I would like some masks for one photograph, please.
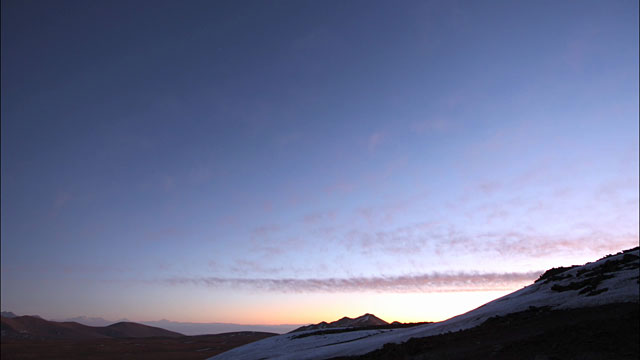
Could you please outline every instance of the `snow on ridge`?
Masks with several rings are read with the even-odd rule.
[[[569,269],[555,276],[534,283],[519,290],[490,302],[468,312],[438,323],[427,324],[409,328],[374,330],[364,330],[308,336],[301,338],[296,338],[301,332],[271,337],[236,348],[211,358],[216,360],[235,359],[243,360],[262,359],[324,359],[337,356],[360,355],[379,349],[386,343],[401,343],[413,337],[424,337],[471,328],[479,325],[489,318],[526,310],[532,307],[549,307],[553,309],[561,309],[587,307],[620,302],[639,302],[640,295],[638,288],[640,251],[638,248]],[[318,330],[311,330],[303,333],[311,333]],[[581,286],[584,282],[589,285]]]

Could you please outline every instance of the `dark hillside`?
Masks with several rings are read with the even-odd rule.
[[[159,328],[131,322],[122,322],[103,327],[96,327],[80,324],[76,322],[58,322],[45,320],[41,318],[32,316],[20,316],[13,318],[1,317],[1,331],[2,339],[8,338],[19,339],[66,339],[75,340],[109,338],[132,338],[155,337],[179,337],[185,335]]]
[[[236,347],[278,334],[259,332],[234,332],[224,334],[160,338],[156,337],[138,338],[108,338],[79,340],[57,339],[43,339],[39,340],[2,338],[1,356],[3,360],[15,359],[20,360],[34,359],[95,360],[123,359],[140,360],[202,360]]]
[[[120,322],[99,329],[99,332],[113,338],[132,338],[155,337],[181,337],[185,335],[179,333],[156,327],[130,322]]]
[[[594,360],[623,359],[636,360],[640,357],[639,303],[619,303],[587,308],[560,310],[550,310],[543,308],[532,308],[528,310],[499,317],[492,317],[478,327],[456,332],[422,338],[415,338],[400,344],[387,344],[381,349],[361,356],[332,358],[341,360],[420,359],[447,360],[466,359],[564,359],[568,360],[589,359]]]

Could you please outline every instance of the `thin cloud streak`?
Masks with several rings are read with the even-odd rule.
[[[385,134],[380,132],[376,132],[376,133],[371,134],[368,139],[368,149],[370,153],[374,152],[378,146],[382,143],[385,137]]]
[[[272,278],[225,278],[219,277],[173,278],[162,280],[165,284],[170,286],[193,285],[214,288],[225,287],[287,293],[329,293],[352,292],[381,292],[404,293],[497,291],[512,290],[529,283],[540,275],[542,271],[532,272],[490,273],[472,273],[468,272],[454,273],[437,273],[417,275],[342,278],[312,278],[302,279],[284,278],[280,279]]]
[[[431,251],[440,256],[447,254],[474,253],[495,253],[504,256],[526,256],[538,258],[560,253],[572,253],[578,251],[586,251],[594,253],[610,252],[629,247],[638,242],[638,234],[629,232],[608,233],[594,229],[576,229],[584,231],[577,235],[531,233],[518,231],[468,232],[453,225],[439,225],[435,223],[424,222],[396,228],[386,231],[368,231],[352,230],[344,234],[342,244],[349,251],[356,251],[366,255],[377,253],[389,253],[405,255],[419,254],[424,250]],[[494,216],[502,216],[499,212]]]

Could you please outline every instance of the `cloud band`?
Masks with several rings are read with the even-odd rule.
[[[375,292],[396,292],[400,293],[417,292],[451,292],[484,291],[511,290],[529,283],[540,275],[541,272],[485,273],[438,273],[417,275],[343,278],[308,278],[304,279],[286,278],[279,279],[273,278],[231,278],[211,277],[189,278],[174,278],[163,280],[168,285],[194,285],[215,288],[225,287],[255,289],[273,292],[298,293],[317,293],[360,292],[364,291]]]

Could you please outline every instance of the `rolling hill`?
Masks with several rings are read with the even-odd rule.
[[[11,318],[1,317],[1,334],[2,338],[26,339],[65,339],[74,340],[108,338],[135,338],[158,337],[180,337],[185,335],[163,329],[131,322],[122,322],[102,327],[96,327],[84,325],[74,322],[58,322],[45,320],[41,318],[32,316],[19,316]]]

